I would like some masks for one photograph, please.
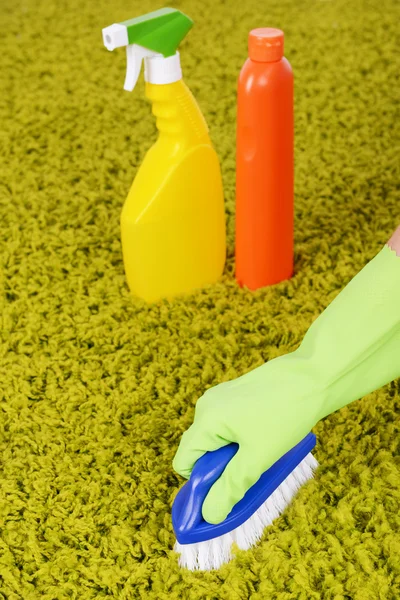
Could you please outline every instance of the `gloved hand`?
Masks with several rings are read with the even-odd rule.
[[[203,505],[203,518],[210,523],[218,523],[225,519],[233,507],[266,470],[284,454],[305,437],[320,418],[324,395],[318,376],[310,362],[299,357],[294,352],[273,360],[234,380],[220,384],[209,390],[197,401],[194,424],[184,433],[173,463],[174,469],[187,479],[195,462],[207,451],[214,450],[231,442],[239,442],[240,449],[227,466],[223,474],[212,487]]]
[[[309,328],[300,346],[295,352],[276,358],[236,380],[221,384],[207,391],[198,401],[193,425],[184,434],[173,463],[174,470],[188,479],[195,462],[207,451],[215,450],[231,442],[239,443],[239,450],[216,483],[212,486],[203,505],[203,518],[214,525],[224,520],[234,506],[266,470],[305,436],[319,419],[386,384],[400,375],[400,257],[387,245],[350,282]]]

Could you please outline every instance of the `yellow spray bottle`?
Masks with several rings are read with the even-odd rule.
[[[150,302],[191,291],[218,280],[224,269],[226,241],[223,189],[219,161],[209,137],[207,125],[194,97],[183,81],[178,46],[194,23],[177,9],[165,8],[103,29],[103,42],[109,50],[126,45],[127,59],[127,70],[124,89],[132,91],[137,81],[143,59],[146,85],[146,96],[152,104],[152,112],[157,118],[158,139],[147,153],[132,185],[121,214],[121,233],[124,264],[129,287],[132,293]]]

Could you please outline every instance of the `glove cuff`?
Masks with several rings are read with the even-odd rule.
[[[360,271],[311,325],[296,353],[303,358],[311,361],[326,394],[323,405],[321,418],[347,404],[375,390],[400,376],[400,257],[386,244],[381,251]]]

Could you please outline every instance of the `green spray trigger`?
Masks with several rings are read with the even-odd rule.
[[[193,25],[193,21],[179,10],[171,8],[164,8],[145,15],[106,27],[102,30],[104,45],[111,51],[118,47],[127,46],[127,70],[124,89],[132,91],[137,81],[141,67],[142,59],[151,58],[155,56],[162,56],[167,58],[176,54],[179,45]]]

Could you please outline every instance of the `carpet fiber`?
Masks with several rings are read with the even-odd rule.
[[[400,597],[400,382],[395,382],[327,418],[316,427],[320,470],[254,550],[241,553],[219,572],[195,574],[178,569],[170,516],[172,500],[181,482],[170,466],[181,435],[192,421],[196,400],[208,387],[237,376],[297,346],[313,320],[367,261],[378,252],[399,221],[399,3],[394,0],[301,0],[259,1],[177,0],[173,5],[190,15],[196,24],[181,48],[184,76],[202,108],[223,167],[228,234],[228,264],[221,282],[184,298],[149,306],[129,295],[124,276],[119,235],[119,212],[132,180],[156,133],[141,82],[132,94],[124,93],[125,51],[108,52],[102,45],[102,27],[162,7],[150,1],[3,0],[1,4],[0,185],[1,334],[0,345],[0,598],[11,600],[117,599],[262,600],[276,599],[389,600]],[[278,26],[286,32],[286,53],[296,75],[296,274],[291,281],[253,293],[237,288],[234,278],[235,87],[237,75],[245,58],[248,30],[260,26]]]

